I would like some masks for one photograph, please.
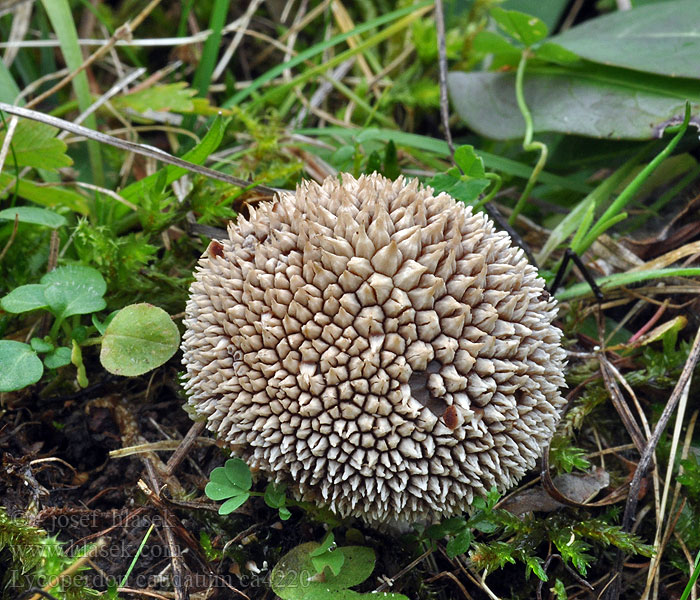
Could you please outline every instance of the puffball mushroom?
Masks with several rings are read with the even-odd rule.
[[[563,402],[561,395],[565,354],[560,345],[561,331],[552,324],[557,309],[537,272],[518,247],[488,219],[443,193],[402,178],[392,181],[377,174],[355,178],[344,173],[341,181],[331,176],[322,183],[303,182],[294,193],[281,192],[274,202],[263,202],[228,227],[229,240],[212,241],[198,265],[187,306],[183,344],[189,405],[235,453],[275,482],[286,483],[297,498],[325,504],[340,515],[359,517],[368,523],[407,522],[465,512],[475,495],[482,496],[493,487],[503,490],[515,484],[535,463],[554,431]]]

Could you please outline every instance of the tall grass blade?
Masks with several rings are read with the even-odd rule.
[[[68,0],[41,0],[53,28],[59,40],[64,59],[69,69],[75,72],[84,61],[78,41],[78,36]],[[86,72],[81,72],[74,78],[72,83],[81,112],[86,111],[92,103]],[[97,185],[103,185],[104,179],[100,146],[94,141],[88,141],[88,149],[92,178],[93,182]],[[90,115],[85,122],[86,126],[91,129],[97,129],[97,123],[94,115]]]

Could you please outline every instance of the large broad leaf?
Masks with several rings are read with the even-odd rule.
[[[294,548],[280,559],[271,572],[270,584],[274,592],[284,600],[302,600],[309,592],[317,590],[332,592],[346,589],[360,583],[369,577],[374,569],[375,557],[372,549],[360,546],[350,546],[337,548],[335,552],[342,552],[345,557],[343,566],[337,577],[326,571],[324,572],[325,582],[317,581],[317,572],[312,562],[311,553],[321,545],[315,542],[308,542]]]
[[[547,131],[615,139],[649,139],[658,137],[669,120],[676,119],[682,121],[686,97],[692,101],[691,110],[696,115],[700,110],[700,85],[691,90],[687,80],[678,81],[651,75],[634,74],[638,82],[629,81],[629,73],[619,69],[590,69],[580,70],[551,68],[535,73],[528,73],[525,78],[524,89],[526,101],[532,113],[535,132]],[[455,109],[473,130],[485,136],[497,139],[518,138],[524,136],[525,126],[516,102],[515,89],[515,75],[511,73],[476,72],[472,73],[454,72],[448,75],[448,86]],[[666,94],[663,90],[662,80],[666,80]]]
[[[409,600],[407,596],[398,593],[388,592],[377,593],[373,592],[365,593],[359,593],[352,590],[341,590],[327,591],[321,588],[317,588],[308,592],[303,596],[303,600]]]
[[[167,313],[162,309],[145,303],[126,306],[115,316],[106,329],[103,339],[100,360],[103,366],[112,373],[125,376],[137,376],[155,368],[167,361],[175,352],[179,345],[180,337],[177,328]]]
[[[25,206],[18,206],[20,207],[10,208],[0,211],[0,220],[5,220],[14,221],[16,217],[20,223],[28,223],[46,226],[54,229],[62,226],[67,223],[65,217],[49,210],[37,207]]]
[[[70,316],[81,314],[87,314],[101,310],[106,306],[103,296],[106,291],[106,284],[103,277],[96,269],[80,265],[70,265],[59,267],[43,276],[40,282],[45,285],[44,294],[51,311],[59,322]]]
[[[700,31],[697,26],[700,21],[700,2],[696,0],[675,0],[636,8],[590,20],[550,40],[587,59],[609,65],[613,65],[675,77],[700,78]]]
[[[17,314],[41,308],[48,308],[48,302],[44,294],[46,286],[39,284],[27,284],[14,289],[0,300],[0,305],[6,312]]]
[[[15,158],[19,167],[31,167],[51,170],[72,165],[73,161],[66,154],[66,143],[56,137],[58,129],[42,123],[22,118],[18,123],[11,141],[11,151],[6,160],[6,166],[14,166]],[[5,140],[5,131],[0,134],[0,145]]]
[[[21,389],[36,382],[41,378],[43,371],[43,364],[29,345],[20,342],[9,340],[0,340],[0,392],[7,392]]]

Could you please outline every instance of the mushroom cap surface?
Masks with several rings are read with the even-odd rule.
[[[274,481],[286,483],[297,498],[324,504],[342,516],[358,516],[368,523],[407,522],[461,513],[493,487],[505,491],[533,467],[554,432],[561,407],[565,354],[560,344],[561,331],[552,324],[557,310],[534,266],[491,221],[443,193],[434,196],[432,189],[401,178],[394,181],[375,175],[326,179],[322,185],[304,181],[294,193],[281,192],[274,202],[262,202],[228,226],[229,240],[213,241],[200,260],[187,304],[183,345],[188,402],[212,430],[252,467]]]

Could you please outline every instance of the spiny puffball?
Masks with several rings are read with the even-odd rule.
[[[505,232],[496,231],[492,222],[444,193],[434,196],[432,189],[402,178],[392,181],[376,174],[356,178],[346,174],[317,183],[304,181],[294,193],[281,192],[274,202],[263,202],[228,227],[229,240],[212,241],[198,265],[187,305],[183,347],[189,405],[234,452],[270,480],[287,484],[297,498],[324,504],[342,516],[356,516],[371,524],[406,523],[461,513],[468,509],[475,495],[484,496],[493,486],[502,491],[516,483],[535,463],[552,436],[564,401],[560,394],[565,360],[560,330],[552,324],[557,310],[537,273]]]

